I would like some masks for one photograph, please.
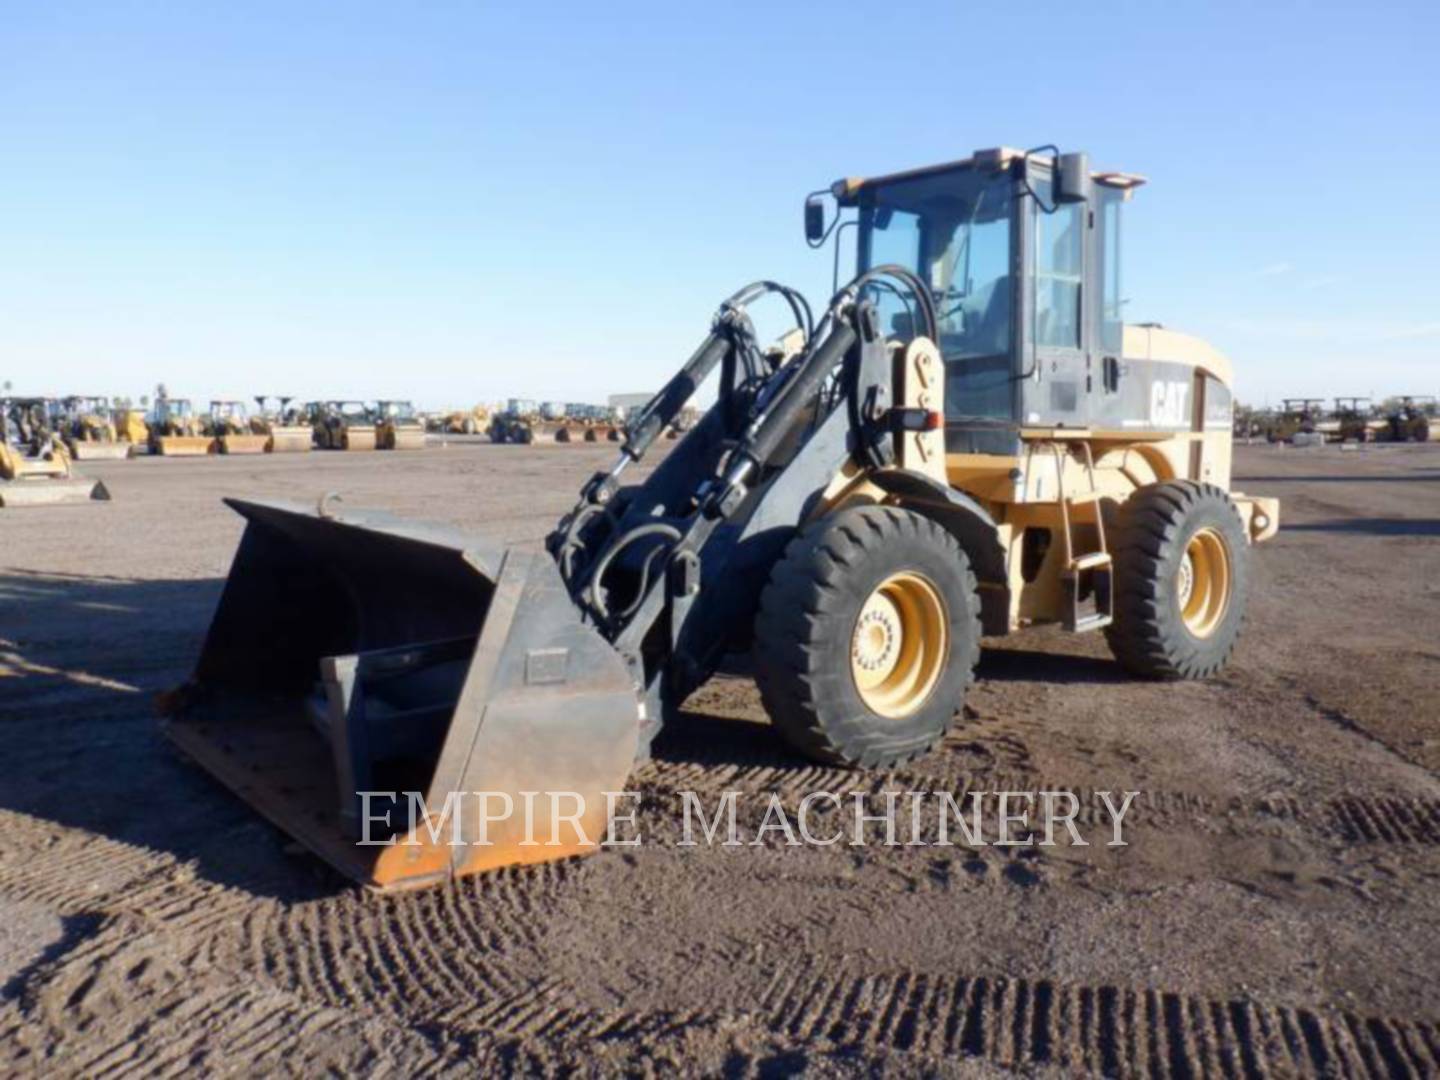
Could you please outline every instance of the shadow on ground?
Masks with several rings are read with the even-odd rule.
[[[171,855],[211,881],[285,899],[299,899],[338,887],[341,882],[317,861],[286,856],[284,837],[197,768],[184,761],[161,735],[154,694],[184,682],[195,660],[223,583],[219,579],[146,581],[5,571],[0,574],[0,736],[6,744],[6,781],[0,785],[0,808]]]
[[[1284,529],[1288,532],[1325,532],[1381,536],[1440,536],[1440,519],[1398,518],[1353,518],[1294,524],[1285,524]]]

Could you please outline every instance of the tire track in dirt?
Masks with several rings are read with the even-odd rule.
[[[419,1033],[320,1005],[237,979],[179,951],[163,934],[130,918],[111,918],[71,951],[46,963],[24,986],[17,1002],[27,1022],[5,1039],[0,1066],[13,1070],[121,1077],[193,1075],[197,1071],[244,1072],[248,1074],[374,1071],[384,1061],[412,1076],[460,1068],[464,1059]]]
[[[933,1058],[967,1055],[1012,1068],[1055,1067],[1067,1073],[1165,1077],[1359,1076],[1364,1077],[1429,1076],[1440,1073],[1440,1024],[1264,1004],[1247,998],[1213,999],[1187,994],[990,975],[964,976],[905,972],[854,977],[801,961],[777,971],[759,1003],[772,1029],[798,1041],[824,1040],[851,1051],[895,1050]]]
[[[693,792],[709,806],[730,789],[750,796],[778,795],[787,810],[794,810],[800,800],[812,792],[861,793],[878,798],[889,792],[925,792],[950,795],[963,809],[972,795],[979,795],[984,821],[996,820],[996,791],[1065,793],[1075,797],[1078,823],[1091,827],[1108,825],[1113,817],[1099,790],[1026,771],[926,772],[903,767],[883,774],[869,774],[832,767],[651,761],[633,775],[631,785],[679,808],[683,792]],[[1197,819],[1222,820],[1231,827],[1250,828],[1291,821],[1342,841],[1440,845],[1440,799],[1354,792],[1313,803],[1287,796],[1220,798],[1198,793],[1148,789],[1137,793],[1125,817],[1125,823],[1164,826]],[[1117,808],[1125,793],[1118,787],[1108,792]]]

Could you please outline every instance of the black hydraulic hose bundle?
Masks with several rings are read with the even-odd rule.
[[[866,288],[891,291],[910,307],[900,286],[914,294],[923,331],[934,341],[937,323],[933,299],[921,280],[907,268],[886,264],[864,272],[835,294],[818,328],[804,297],[790,288],[767,281],[756,282],[732,295],[721,307],[705,340],[630,426],[620,459],[608,473],[597,474],[586,487],[579,504],[553,535],[551,548],[572,594],[609,633],[617,632],[643,608],[658,579],[654,573],[656,561],[687,550],[695,554],[721,520],[731,515],[792,433],[802,412],[821,396],[828,381],[845,366],[860,341],[874,342],[883,337],[873,303],[863,300]],[[682,526],[663,521],[642,521],[618,536],[612,532],[623,513],[611,505],[618,475],[630,462],[639,461],[719,363],[729,372],[756,344],[745,306],[770,292],[785,298],[806,341],[800,354],[768,376],[765,388],[753,385],[753,393],[742,399],[754,413],[725,461],[723,475],[698,478],[695,496],[698,513]],[[620,610],[611,612],[603,581],[622,553],[645,538],[655,542],[642,558],[631,600]],[[576,567],[576,556],[588,546],[581,532],[598,514],[611,513],[612,531],[602,535],[593,563]],[[845,379],[839,389],[843,397],[854,398],[860,389]],[[726,378],[720,397],[735,391]]]

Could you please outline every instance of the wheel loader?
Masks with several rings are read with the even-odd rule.
[[[380,400],[377,404],[376,439],[377,448],[387,450],[424,450],[426,443],[425,429],[410,401]]]
[[[151,453],[166,456],[202,456],[215,452],[215,440],[205,432],[201,419],[196,416],[190,400],[157,395],[148,424]]]
[[[110,494],[102,482],[81,477],[73,470],[69,451],[55,429],[57,413],[53,399],[36,398],[0,399],[0,507],[16,507],[92,501],[109,501]]]
[[[315,447],[322,449],[352,451],[376,450],[377,434],[377,416],[373,408],[361,401],[335,400],[310,405]]]
[[[206,417],[202,419],[202,430],[212,438],[214,452],[229,455],[261,454],[266,452],[270,439],[270,435],[254,430],[247,410],[243,403],[237,400],[211,400]]]
[[[1324,399],[1283,399],[1280,411],[1274,416],[1266,434],[1268,442],[1275,443],[1293,441],[1297,434],[1309,436],[1321,433],[1327,428],[1338,431],[1338,426],[1325,419]]]
[[[438,434],[473,435],[487,431],[490,424],[491,411],[486,405],[478,404],[467,411],[459,410],[432,417],[432,423],[427,425],[428,429]]]
[[[149,452],[149,430],[146,420],[146,413],[141,409],[130,408],[127,403],[126,407],[117,408],[114,414],[119,438],[130,445],[130,456]]]
[[[265,437],[265,450],[270,453],[308,452],[312,448],[313,440],[312,428],[302,409],[289,406],[292,398],[288,396],[254,395],[257,411],[249,420],[252,433]]]
[[[1387,431],[1390,441],[1402,441],[1427,442],[1440,437],[1440,424],[1435,423],[1439,411],[1435,397],[1430,395],[1408,395],[1401,397],[1386,419]]]
[[[592,851],[605,832],[608,801],[664,724],[683,724],[682,706],[730,654],[748,652],[773,729],[799,756],[838,766],[880,770],[925,754],[957,722],[983,638],[1053,623],[1075,633],[1102,632],[1119,664],[1140,678],[1206,679],[1229,660],[1246,610],[1252,546],[1276,533],[1277,501],[1231,491],[1232,365],[1195,337],[1122,323],[1120,220],[1142,177],[1090,170],[1085,154],[983,150],[959,162],[836,184],[806,200],[806,240],[819,248],[842,218],[856,222],[857,273],[816,313],[795,289],[760,280],[725,299],[693,354],[650,402],[630,416],[615,464],[591,477],[541,549],[509,548],[478,534],[343,507],[229,499],[247,526],[192,679],[165,699],[168,736],[204,767],[341,871],[378,889],[412,888],[495,867]],[[625,482],[707,379],[715,402],[642,480]],[[784,349],[763,349],[750,315],[765,303],[795,322]]]
[[[132,443],[122,439],[114,421],[114,413],[106,397],[73,395],[60,401],[61,433],[73,460],[114,460],[128,458]]]
[[[491,442],[500,443],[530,444],[535,441],[535,433],[540,421],[539,405],[534,400],[512,398],[506,402],[506,407],[492,416],[488,432]]]
[[[1334,416],[1338,425],[1336,431],[1339,441],[1346,442],[1368,443],[1373,441],[1388,428],[1387,420],[1376,415],[1370,398],[1365,397],[1336,398]]]

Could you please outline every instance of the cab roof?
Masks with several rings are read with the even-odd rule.
[[[831,186],[831,192],[842,206],[854,205],[861,191],[885,184],[924,177],[957,169],[979,167],[997,169],[1008,166],[1014,159],[1024,157],[1026,152],[1009,146],[974,151],[970,157],[949,162],[916,168],[874,177],[851,177],[838,180]],[[1106,171],[1092,173],[1092,179],[1098,184],[1123,190],[1133,189],[1147,182],[1145,177],[1129,173]],[[1052,160],[1052,155],[1045,155],[1044,160]]]

